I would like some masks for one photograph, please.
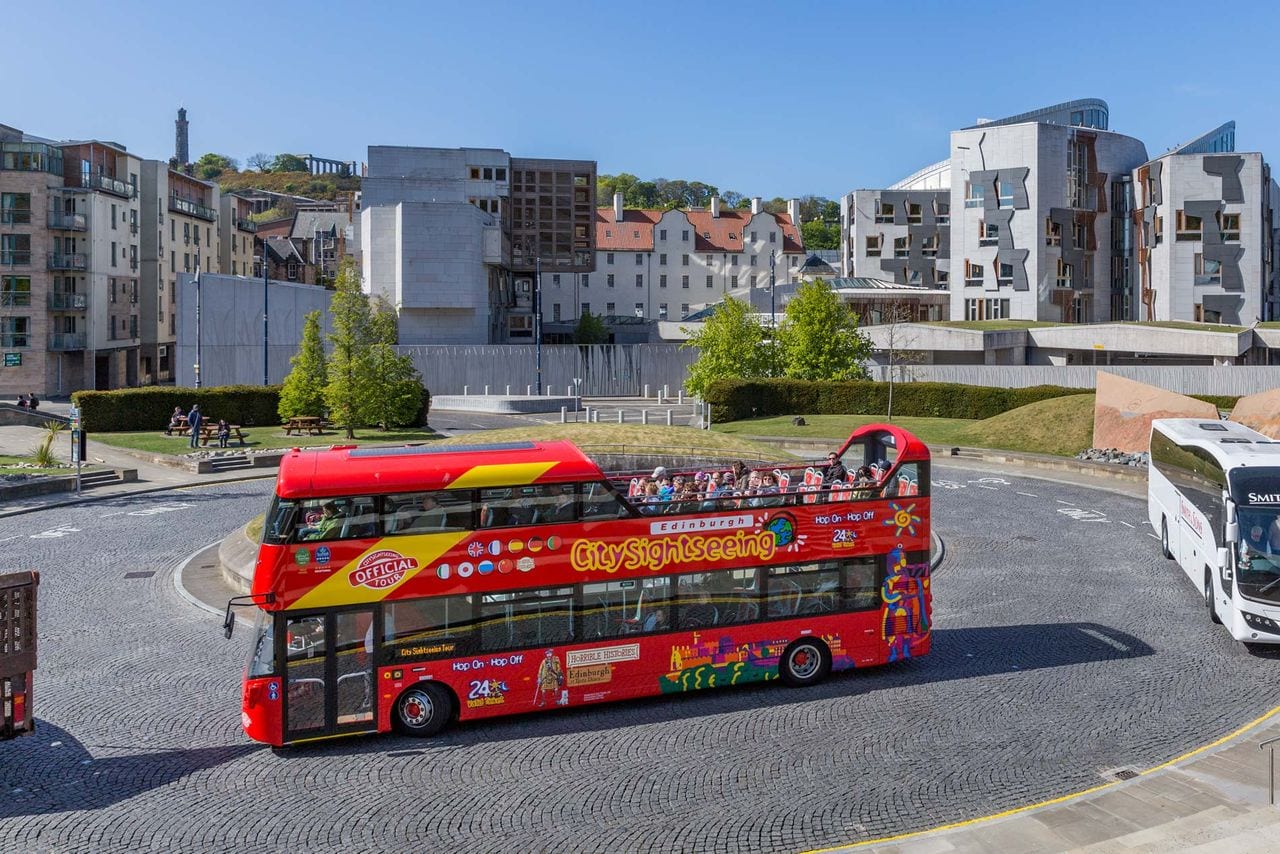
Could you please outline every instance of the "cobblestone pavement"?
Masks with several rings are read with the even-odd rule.
[[[231,484],[126,498],[0,519],[4,565],[42,571],[41,657],[35,707],[40,720],[38,734],[0,745],[0,849],[17,851],[532,850],[577,851],[788,851],[872,838],[989,813],[1096,785],[1105,769],[1151,766],[1218,737],[1280,702],[1275,658],[1254,656],[1209,622],[1198,594],[1145,529],[1143,501],[1073,486],[939,466],[934,515],[948,552],[934,584],[936,637],[932,656],[876,670],[842,675],[807,691],[768,685],[482,722],[422,742],[388,735],[276,752],[248,742],[239,730],[239,683],[250,633],[223,641],[217,619],[182,600],[173,588],[172,567],[264,507],[271,482]]]

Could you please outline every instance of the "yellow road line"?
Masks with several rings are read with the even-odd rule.
[[[1000,819],[1084,797],[1117,786],[1126,781],[1114,781],[1051,799],[1006,810],[988,815],[942,825],[936,827],[847,844],[809,850],[801,854],[820,854],[890,843],[931,834],[944,832]],[[1214,741],[1196,748],[1142,772],[1139,776],[1146,776],[1168,768],[1237,738],[1280,713],[1280,705]]]

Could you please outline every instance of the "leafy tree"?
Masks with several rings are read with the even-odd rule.
[[[726,190],[721,195],[722,204],[727,208],[739,208],[744,207],[743,202],[746,202],[746,207],[750,206],[750,200],[744,197],[738,192],[731,190]]]
[[[394,348],[398,338],[398,323],[395,311],[384,299],[378,297],[372,310],[371,325],[374,341],[369,350],[368,358],[374,383],[367,391],[367,421],[381,425],[383,429],[413,424],[419,412],[423,390],[420,375],[414,367],[411,357],[397,354]]]
[[[821,207],[819,215],[823,222],[839,224],[841,218],[840,203],[836,201],[827,200]]]
[[[321,416],[323,412],[325,388],[328,381],[324,350],[320,327],[320,311],[313,311],[305,316],[302,338],[298,351],[291,359],[292,369],[284,381],[280,396],[278,411],[283,420],[298,416]]]
[[[888,385],[887,413],[886,420],[892,421],[893,394],[895,381],[904,381],[908,379],[906,365],[923,362],[925,358],[925,353],[908,349],[915,341],[915,337],[906,325],[915,322],[915,313],[909,304],[899,301],[889,305],[881,314],[881,324],[885,331],[881,339],[886,359],[886,377]]]
[[[238,163],[233,159],[224,155],[210,152],[201,156],[194,164],[196,175],[202,179],[209,180],[216,178],[226,172],[234,172],[238,170]]]
[[[840,244],[840,230],[839,223],[826,223],[819,220],[804,221],[801,230],[805,250],[826,249],[838,249]]]
[[[869,376],[864,365],[871,353],[871,343],[857,328],[858,318],[831,288],[820,282],[803,282],[786,307],[785,316],[778,329],[778,341],[781,351],[784,374],[790,378],[813,380],[834,380],[861,379]]]
[[[345,428],[347,439],[354,439],[354,428],[365,423],[372,391],[378,380],[373,374],[369,352],[376,339],[369,298],[362,291],[358,272],[352,259],[345,259],[340,266],[330,308],[334,331],[328,336],[333,348],[327,366],[328,382],[323,396],[333,422]]]
[[[246,161],[246,167],[251,170],[262,172],[270,171],[273,160],[272,156],[264,152],[258,152],[249,156]]]
[[[701,330],[694,332],[682,347],[696,348],[698,352],[697,360],[690,367],[685,385],[686,391],[701,396],[712,381],[731,377],[756,378],[768,375],[769,356],[765,328],[756,318],[747,302],[728,296],[704,324]]]
[[[274,159],[271,166],[271,171],[276,172],[309,172],[306,162],[303,158],[293,154],[278,154]]]
[[[769,213],[778,214],[783,214],[787,213],[787,201],[779,196],[763,202],[763,210]]]
[[[586,310],[580,317],[575,327],[573,337],[576,344],[583,345],[600,344],[607,343],[609,336],[608,330],[602,319]]]

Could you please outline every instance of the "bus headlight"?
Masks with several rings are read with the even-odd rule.
[[[1242,616],[1250,628],[1275,634],[1280,634],[1280,624],[1269,618],[1242,611]]]

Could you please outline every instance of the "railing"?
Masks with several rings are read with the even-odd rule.
[[[56,212],[50,212],[48,216],[48,227],[52,229],[65,230],[83,231],[87,229],[87,217],[83,214],[66,213]]]
[[[136,197],[137,188],[132,184],[100,174],[90,175],[86,183],[87,187],[103,190],[130,199]]]
[[[29,250],[5,250],[0,252],[0,266],[29,266],[31,262],[31,254]]]
[[[53,310],[74,310],[81,311],[87,309],[87,295],[78,293],[65,293],[53,292],[48,294],[48,309]]]
[[[53,270],[74,270],[83,271],[87,269],[87,257],[83,254],[71,254],[49,253],[48,258],[48,269]]]
[[[0,306],[10,307],[31,306],[31,294],[28,292],[0,292]]]
[[[249,219],[245,219],[241,218],[236,220],[236,227],[240,230],[250,232],[256,232],[257,228],[257,223]]]
[[[171,196],[169,202],[169,210],[214,222],[217,218],[217,213],[211,208],[193,201],[175,196]]]
[[[1275,806],[1275,768],[1274,757],[1275,749],[1274,745],[1280,741],[1280,737],[1277,737],[1264,741],[1259,746],[1260,749],[1269,749],[1269,804]]]
[[[49,350],[54,351],[63,351],[82,350],[86,349],[86,335],[83,333],[52,333],[49,337]]]

